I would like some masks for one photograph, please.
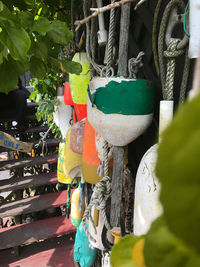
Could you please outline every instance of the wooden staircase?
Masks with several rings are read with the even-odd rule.
[[[66,219],[66,216],[61,215],[54,217],[44,218],[28,223],[21,223],[21,215],[26,214],[31,214],[66,205],[67,194],[67,190],[59,192],[57,191],[33,196],[26,198],[21,197],[24,189],[32,188],[36,188],[40,186],[53,185],[57,184],[56,166],[58,155],[58,146],[60,139],[55,139],[50,137],[45,141],[48,148],[48,154],[44,156],[37,153],[34,154],[38,155],[33,157],[27,154],[22,153],[23,154],[21,158],[4,161],[0,162],[0,172],[7,170],[13,171],[17,174],[7,180],[6,178],[0,179],[0,194],[4,192],[15,192],[18,197],[14,200],[9,201],[7,196],[3,201],[0,202],[0,216],[1,220],[0,239],[0,249],[4,249],[32,243],[34,242],[75,232],[76,228],[71,223],[69,219]],[[32,134],[31,140],[29,137],[29,142],[38,143],[38,139],[35,139],[35,136],[39,136],[39,133],[48,131],[48,127],[45,125],[37,125],[35,114],[36,103],[29,103],[27,111],[26,120],[29,124],[29,127],[23,132],[23,136]],[[1,129],[6,122],[6,131],[11,135],[20,137],[20,133],[15,129],[8,127],[9,122],[12,122],[13,118],[13,113],[10,111],[1,113],[0,118]],[[48,169],[47,173],[37,173],[33,175],[28,175],[24,174],[24,168],[39,167],[42,169],[43,164]],[[18,218],[15,226],[5,227],[4,218],[8,218],[11,217]],[[41,151],[41,143],[37,149]],[[35,125],[32,128],[31,125]]]

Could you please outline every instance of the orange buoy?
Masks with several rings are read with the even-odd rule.
[[[98,153],[96,148],[95,139],[95,131],[89,122],[87,118],[85,124],[84,137],[83,148],[82,167],[82,171],[83,179],[87,182],[92,184],[96,184],[97,183],[101,180],[103,176],[99,177],[97,173],[97,169],[100,164],[100,160],[98,157]],[[110,166],[112,166],[112,162],[110,162]]]

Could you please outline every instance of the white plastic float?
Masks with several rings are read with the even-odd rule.
[[[110,144],[116,146],[124,146],[131,142],[144,132],[151,122],[153,115],[153,103],[154,93],[153,86],[151,81],[135,79],[126,79],[122,77],[97,77],[92,79],[89,85],[87,107],[88,120],[96,131]]]
[[[157,158],[157,154],[158,144],[155,144],[146,152],[141,161],[137,173],[136,178],[135,191],[134,214],[134,234],[138,236],[143,235],[147,233],[153,221],[162,214],[163,209],[159,199],[160,188],[160,184],[155,174],[155,169]],[[161,134],[168,125],[172,119],[173,115],[173,101],[160,101],[160,112],[159,133],[160,139],[162,138]]]
[[[64,139],[68,130],[71,127],[70,122],[72,114],[72,110],[71,106],[68,106],[64,104],[64,90],[62,95],[62,93],[59,94],[61,95],[57,96],[57,98],[59,101],[59,105],[57,106],[55,106],[55,110],[53,114],[54,121],[60,130],[62,135],[63,140]]]

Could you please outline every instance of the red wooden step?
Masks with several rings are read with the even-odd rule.
[[[19,168],[23,168],[29,166],[39,165],[47,163],[47,164],[51,164],[57,162],[58,155],[57,153],[55,154],[45,156],[33,157],[23,159],[13,160],[4,161],[0,162],[0,171],[5,170],[9,170]]]
[[[59,236],[66,234],[69,234],[76,231],[76,228],[71,224],[70,219],[66,219],[66,216],[61,216],[59,217],[55,217],[34,222],[27,224],[23,224],[15,226],[12,226],[8,228],[4,228],[0,229],[0,234],[1,240],[0,245],[0,249],[3,249],[18,246],[23,244],[27,244],[32,243],[37,241]]]
[[[53,173],[48,173],[31,176],[19,177],[12,177],[14,178],[0,180],[0,192],[13,191],[30,187],[33,187],[41,185],[49,184],[53,184],[57,183],[57,173],[55,172],[51,172]]]
[[[64,206],[66,202],[67,196],[67,190],[65,190],[65,191],[40,195],[28,198],[15,201],[4,203],[0,206],[0,218],[8,217],[11,216],[15,216],[23,214],[31,213],[32,212],[44,210],[61,206]]]

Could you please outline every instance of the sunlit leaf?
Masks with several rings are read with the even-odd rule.
[[[183,105],[179,110],[170,126],[163,134],[163,140],[159,147],[156,171],[158,178],[162,181],[161,199],[164,209],[166,219],[169,229],[188,244],[196,248],[200,253],[200,241],[199,243],[200,229],[199,225],[200,219],[200,166],[199,162],[200,156],[200,126],[199,122],[200,112],[200,95],[196,99]]]

